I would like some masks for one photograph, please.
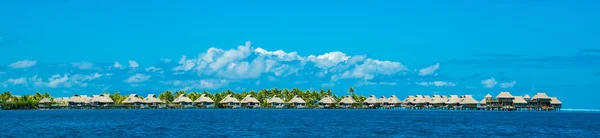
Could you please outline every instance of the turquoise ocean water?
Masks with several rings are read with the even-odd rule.
[[[394,110],[44,110],[26,110],[16,111],[0,110],[0,137],[308,137],[475,137],[600,137],[600,112],[496,112],[464,111],[416,111]]]

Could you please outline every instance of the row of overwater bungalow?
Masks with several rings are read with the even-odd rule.
[[[142,98],[136,94],[130,94],[126,99],[122,101],[122,105],[115,105],[113,100],[109,96],[108,94],[94,95],[91,98],[86,95],[78,95],[76,94],[71,97],[56,98],[53,102],[50,98],[45,98],[39,101],[39,107],[43,109],[56,108],[134,108],[212,108],[216,107],[213,100],[205,94],[203,94],[195,100],[188,98],[186,94],[182,94],[173,100],[171,105],[167,105],[166,102],[159,99],[153,94],[149,94],[146,98]],[[241,100],[237,99],[230,94],[218,103],[225,108],[261,108],[263,107],[259,101],[250,94]],[[279,97],[275,96],[266,100],[268,104],[266,107],[279,108],[305,108],[306,102],[298,96],[296,96],[287,102],[285,102]]]
[[[435,95],[431,96],[427,95],[409,95],[402,101],[394,95],[387,97],[383,96],[379,97],[372,95],[365,99],[362,103],[357,103],[351,96],[345,96],[339,101],[330,96],[325,96],[317,102],[317,108],[374,108],[394,109],[435,110],[518,110],[539,111],[560,110],[562,103],[555,97],[550,97],[544,93],[536,93],[532,98],[528,95],[520,96],[514,96],[508,92],[501,92],[495,98],[488,94],[480,101],[474,99],[472,95]],[[145,98],[141,98],[136,94],[130,94],[122,103],[120,107],[141,108],[214,108],[216,103],[211,98],[204,94],[195,100],[188,98],[186,94],[179,95],[170,105],[165,104],[166,102],[159,100],[154,94],[150,94]],[[274,108],[306,108],[306,102],[298,95],[286,102],[277,96],[267,99],[267,105],[261,105],[261,102],[249,94],[241,100],[237,99],[230,94],[217,103],[226,108],[261,108],[265,107]],[[57,98],[53,102],[47,98],[43,99],[39,102],[41,108],[49,108],[57,105],[50,103],[58,103],[60,107],[89,107],[118,108],[108,94],[94,95],[91,98],[85,95],[76,95],[69,98]]]

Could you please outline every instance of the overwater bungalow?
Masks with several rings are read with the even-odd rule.
[[[143,104],[144,104],[144,100],[140,98],[140,96],[136,94],[130,94],[126,99],[121,102],[121,103],[126,105],[129,106],[139,106]]]
[[[111,104],[112,104],[115,102],[110,98],[108,93],[104,93],[106,94],[95,95],[94,94],[92,98],[91,99],[91,105],[96,106],[105,106]]]
[[[145,102],[143,102],[146,106],[153,107],[160,107],[160,106],[164,105],[165,102],[157,98],[158,97],[154,94],[150,94],[142,100]]]
[[[464,95],[460,97],[460,101],[459,104],[464,108],[471,110],[476,109],[478,104],[480,103],[475,99],[471,96],[473,95]]]
[[[51,99],[49,98],[44,98],[38,102],[38,107],[42,108],[49,107],[52,103]]]
[[[429,102],[432,107],[438,108],[444,106],[445,100],[443,100],[441,95],[433,95],[429,101]]]
[[[273,97],[268,99],[267,98],[267,103],[269,107],[278,108],[284,108],[285,106],[285,102],[280,98],[276,96]]]
[[[379,104],[379,106],[385,107],[387,104],[387,97],[383,96],[382,96],[377,100]]]
[[[176,107],[187,107],[185,108],[193,107],[193,102],[192,100],[188,98],[186,94],[182,94],[180,95],[175,99],[174,100],[172,103],[176,104]]]
[[[55,102],[59,104],[68,104],[69,100],[69,97],[63,97],[59,98],[55,98],[54,101]]]
[[[547,110],[551,108],[552,107],[551,102],[551,98],[544,93],[536,93],[531,99],[530,105],[534,106],[535,108],[531,110],[538,110],[536,111],[543,110]]]
[[[233,98],[232,94],[228,94],[224,99],[220,101],[220,105],[221,103],[222,107],[229,108],[239,108],[240,106],[240,101],[234,97]]]
[[[428,97],[426,98],[425,96],[421,95],[416,95],[413,100],[413,101],[415,105],[415,107],[419,108],[417,109],[422,109],[427,107],[429,103],[428,99],[431,99]]]
[[[213,108],[214,106],[215,105],[213,100],[205,94],[203,94],[193,102],[199,107],[204,108]]]
[[[69,99],[68,104],[70,106],[84,106],[90,103],[90,99],[89,101],[88,98],[84,98],[88,96],[81,96],[77,94],[75,94]]]
[[[324,97],[319,101],[318,102],[319,107],[324,108],[330,108],[335,106],[333,105],[335,105],[337,101],[333,98],[327,95],[327,96]]]
[[[496,97],[497,102],[498,100],[498,107],[502,108],[500,109],[503,110],[513,110],[515,107],[513,102],[514,98],[510,92],[500,92]]]
[[[374,95],[370,95],[369,97],[364,100],[362,104],[363,104],[363,108],[377,108],[375,107],[379,106],[379,102],[376,96]]]
[[[295,94],[294,98],[292,98],[289,102],[288,100],[289,107],[294,108],[305,108],[306,104],[306,103],[300,96],[296,95]]]
[[[530,102],[531,98],[528,94],[526,94],[522,97],[528,102]]]
[[[405,107],[413,107],[414,105],[415,97],[411,95],[408,95],[403,101],[404,108]]]
[[[255,108],[260,107],[260,102],[250,94],[248,94],[247,96],[240,101],[242,107],[249,108]]]
[[[551,99],[550,104],[551,102],[551,104],[555,111],[556,110],[560,110],[562,107],[562,102],[560,100],[559,101],[557,97],[550,97]]]
[[[346,96],[338,103],[339,105],[339,107],[344,108],[351,108],[354,103],[355,105],[356,101],[350,96]]]
[[[477,107],[481,110],[485,110],[487,107],[487,103],[485,98],[483,99],[479,102],[479,107]]]
[[[528,103],[523,96],[514,96],[514,98],[513,102],[516,110],[525,110],[529,108],[529,104]]]
[[[460,100],[458,96],[459,95],[450,95],[450,96],[445,103],[446,107],[449,108],[460,108]]]
[[[387,100],[387,106],[391,108],[397,107],[401,107],[402,101],[398,99],[395,95],[391,95]]]

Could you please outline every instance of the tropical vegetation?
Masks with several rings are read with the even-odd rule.
[[[256,99],[260,101],[262,105],[267,105],[267,99],[276,96],[282,98],[285,102],[297,95],[306,101],[306,107],[315,107],[320,99],[326,96],[330,96],[339,101],[344,98],[335,94],[330,90],[302,90],[297,88],[289,89],[283,89],[273,88],[271,89],[264,89],[257,91],[252,90],[250,91],[235,92],[230,90],[212,93],[207,91],[199,92],[191,91],[193,92],[187,92],[183,90],[174,92],[168,91],[161,92],[158,96],[159,99],[169,104],[177,97],[182,94],[186,94],[187,97],[193,100],[197,99],[203,94],[205,94],[216,102],[220,101],[230,94],[234,97],[240,100],[247,96],[249,94],[253,95]],[[12,93],[8,91],[0,94],[0,100],[3,109],[38,109],[38,102],[44,98],[50,98],[54,101],[48,92],[42,94],[37,92],[33,95],[16,96],[11,94]],[[360,106],[360,103],[366,99],[366,96],[362,95],[357,95],[354,88],[348,88],[348,96],[352,97],[357,103],[353,106]],[[115,104],[121,104],[129,95],[121,95],[119,91],[110,94],[110,98],[114,101]],[[221,106],[220,104],[216,104],[217,108]]]

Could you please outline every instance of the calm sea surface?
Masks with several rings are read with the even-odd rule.
[[[414,111],[392,110],[62,110],[40,111],[5,111],[0,111],[0,137],[307,137],[455,137],[600,137],[600,113],[596,112],[480,112],[458,111]]]

